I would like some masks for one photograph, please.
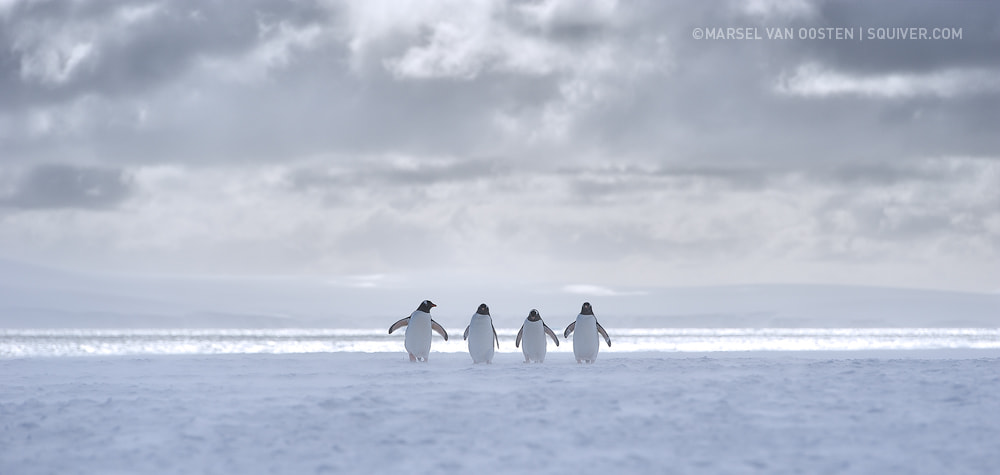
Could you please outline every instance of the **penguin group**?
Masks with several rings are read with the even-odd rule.
[[[399,328],[406,327],[404,346],[411,362],[419,361],[427,362],[431,345],[432,331],[436,331],[447,341],[448,335],[444,328],[430,317],[430,309],[437,306],[429,300],[424,300],[410,316],[399,320],[390,326],[388,333],[391,334]],[[611,340],[607,333],[597,320],[590,303],[585,301],[575,321],[569,324],[563,333],[564,340],[573,332],[573,350],[577,363],[595,363],[599,351],[600,335],[611,347]],[[499,340],[487,305],[483,302],[472,316],[469,324],[464,331],[463,337],[468,343],[468,350],[474,364],[492,364],[495,353],[495,349],[499,349]],[[515,346],[521,348],[526,363],[544,363],[547,348],[547,336],[551,338],[557,347],[560,343],[558,337],[545,323],[537,309],[532,309],[517,334]]]

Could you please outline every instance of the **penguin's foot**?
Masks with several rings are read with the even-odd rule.
[[[411,362],[415,362],[417,359],[415,355],[411,353],[409,353],[409,359]]]

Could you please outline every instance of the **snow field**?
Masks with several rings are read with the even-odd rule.
[[[409,363],[402,353],[333,353],[321,354],[0,359],[0,473],[524,473],[721,473],[995,473],[1000,463],[1000,354],[991,350],[940,357],[903,352],[814,354],[765,352],[737,354],[602,353],[595,365],[582,365],[557,357],[543,364],[523,364],[520,353],[498,353],[493,365],[472,365],[468,354],[431,352],[429,364]]]

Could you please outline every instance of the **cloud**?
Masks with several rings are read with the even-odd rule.
[[[736,26],[729,23],[766,28],[791,28],[798,34],[799,28],[851,28],[856,34],[854,40],[808,40],[751,42],[746,49],[763,50],[770,66],[789,70],[800,64],[817,63],[828,69],[852,76],[875,77],[893,74],[922,75],[942,70],[993,69],[1000,67],[1000,60],[995,53],[1000,40],[995,33],[995,20],[1000,14],[998,5],[986,2],[968,3],[959,9],[945,3],[925,2],[902,9],[894,2],[783,1],[742,2],[736,3],[734,18],[727,19],[718,14],[710,15],[701,26]],[[959,32],[961,38],[917,40],[879,40],[876,35],[878,28],[888,29],[924,29],[931,36],[936,28]]]
[[[533,76],[576,72],[583,68],[605,68],[613,66],[604,60],[596,61],[604,52],[601,43],[591,40],[606,31],[615,29],[619,14],[616,1],[597,1],[569,6],[567,2],[512,3],[491,1],[469,2],[444,1],[414,9],[401,9],[390,3],[376,1],[349,5],[351,45],[355,65],[366,64],[365,57],[384,48],[392,49],[392,53],[380,53],[384,57],[379,64],[398,78],[471,80],[483,74],[524,74]]]
[[[782,94],[821,98],[840,95],[854,95],[894,99],[924,96],[934,96],[946,98],[962,95],[1000,94],[1000,70],[956,70],[952,69],[920,74],[909,73],[891,74],[864,77],[827,70],[816,64],[800,65],[791,75],[780,77],[775,87],[776,91]]]
[[[652,170],[639,182],[640,167],[613,178],[623,182],[588,200],[584,189],[571,186],[576,178],[561,171],[511,170],[499,177],[457,169],[455,178],[425,184],[409,178],[397,181],[394,172],[384,176],[365,164],[343,170],[344,180],[289,184],[302,169],[291,166],[260,168],[143,167],[126,170],[130,180],[128,212],[111,210],[98,220],[79,214],[55,214],[56,208],[20,208],[34,212],[7,214],[0,229],[0,244],[22,256],[56,256],[51,247],[38,248],[39,241],[58,248],[61,263],[167,268],[177,272],[251,272],[365,275],[433,272],[442,277],[452,271],[493,278],[556,280],[571,275],[601,287],[742,282],[751,275],[768,281],[806,278],[849,282],[860,277],[847,269],[876,262],[887,268],[902,268],[917,255],[930,266],[960,262],[982,266],[1000,240],[1000,181],[996,159],[954,157],[924,160],[910,165],[839,167],[807,173],[795,168],[759,171],[768,186],[745,186],[736,175],[719,180],[716,170]],[[344,285],[370,285],[381,281],[343,278]],[[430,167],[418,176],[448,174],[450,169]],[[872,283],[889,284],[893,278],[869,274]],[[580,170],[581,176],[598,176],[607,169]],[[910,278],[924,283],[937,279],[929,274]],[[351,181],[375,172],[356,187]]]
[[[224,58],[247,57],[271,64],[287,62],[288,48],[310,43],[319,22],[328,18],[327,10],[313,3],[258,0],[235,9],[221,3],[181,2],[151,2],[141,5],[113,2],[77,2],[58,4],[43,2],[20,2],[1,18],[4,27],[0,42],[11,55],[2,76],[6,99],[17,105],[70,100],[77,95],[90,93],[113,97],[141,93],[184,77],[206,61],[218,61]]]
[[[984,2],[954,5],[776,1],[728,3],[721,8],[696,2],[431,1],[423,3],[255,0],[247,2],[15,2],[0,8],[0,193],[4,201],[0,238],[3,254],[63,265],[193,273],[320,274],[324,280],[362,286],[385,281],[336,277],[398,274],[529,279],[557,287],[570,279],[607,289],[740,282],[850,282],[978,288],[996,277],[998,186],[1000,99],[997,86],[996,6]],[[961,42],[697,41],[690,36],[693,26],[860,26],[873,25],[963,27]]]
[[[482,179],[493,179],[509,173],[510,169],[499,160],[453,159],[429,160],[417,160],[411,157],[394,157],[387,160],[373,160],[362,167],[338,168],[319,166],[308,166],[297,169],[289,173],[289,181],[294,188],[306,190],[314,189],[374,186],[400,186],[425,188],[439,183],[472,181]]]
[[[934,78],[939,66],[961,72],[992,71],[989,55],[966,53],[982,47],[977,35],[945,52],[966,54],[961,65],[934,51],[935,64],[868,69],[847,61],[884,46],[801,41],[711,44],[690,39],[691,24],[762,21],[793,25],[860,21],[867,10],[810,3],[815,12],[797,14],[797,3],[765,2],[751,9],[707,9],[692,3],[661,5],[598,2],[568,9],[563,3],[440,2],[407,9],[379,1],[357,4],[262,1],[236,8],[180,2],[152,3],[143,8],[85,2],[44,9],[34,3],[12,9],[3,37],[11,53],[3,65],[0,92],[7,107],[0,114],[0,136],[14,161],[61,161],[69,149],[90,159],[123,165],[140,157],[147,162],[238,163],[329,157],[334,164],[374,156],[407,155],[425,160],[495,157],[548,165],[626,161],[654,165],[665,160],[690,166],[742,164],[750,166],[807,154],[823,161],[859,154],[850,142],[831,139],[846,133],[866,142],[865,153],[880,156],[918,153],[983,155],[991,152],[989,121],[999,114],[988,99],[966,104],[926,99],[971,97],[991,89],[977,86],[950,97],[937,91],[964,91],[962,78],[953,86],[920,86],[923,77]],[[91,52],[61,84],[22,79],[19,64],[55,51],[66,59],[76,44],[93,44]],[[829,90],[827,99],[848,99],[887,91],[878,81],[893,75],[915,78],[916,83],[891,105],[827,100],[821,105],[799,105],[786,99]],[[877,133],[862,124],[891,121],[938,132],[913,134],[890,128]],[[874,65],[916,49],[938,48],[937,44],[894,44]],[[818,80],[796,68],[817,64]],[[831,89],[816,89],[830,78],[843,80]],[[891,18],[892,10],[878,9],[876,18]]]
[[[123,202],[132,194],[131,180],[123,170],[103,167],[83,167],[65,164],[48,164],[33,167],[14,180],[8,192],[0,195],[0,206],[24,209],[50,209],[54,208],[101,209],[113,207]]]
[[[765,19],[782,18],[813,17],[817,12],[817,5],[806,0],[751,0],[740,2],[733,2],[739,8],[748,15]]]
[[[362,289],[371,289],[384,287],[393,280],[392,276],[388,276],[384,274],[373,274],[369,275],[352,275],[341,278],[328,281],[329,284],[339,287],[344,287]]]
[[[582,284],[575,284],[561,287],[563,292],[573,294],[587,295],[601,297],[614,297],[636,295],[645,295],[647,292],[639,291],[617,291],[603,286]]]

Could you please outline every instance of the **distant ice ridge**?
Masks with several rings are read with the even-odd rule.
[[[41,329],[0,329],[0,358],[137,355],[270,354],[344,352],[403,352],[403,335],[389,335],[383,329]],[[679,328],[626,328],[608,330],[613,342],[610,352],[841,351],[887,350],[1000,349],[1000,328],[900,328],[770,329],[723,328],[719,329]],[[458,353],[467,351],[465,342],[454,338],[447,342],[435,336],[431,352]],[[518,352],[514,345],[515,329],[500,329],[500,352]],[[549,352],[572,352],[571,345],[565,344],[557,348],[550,344]],[[451,335],[461,334],[461,329],[447,329]]]

